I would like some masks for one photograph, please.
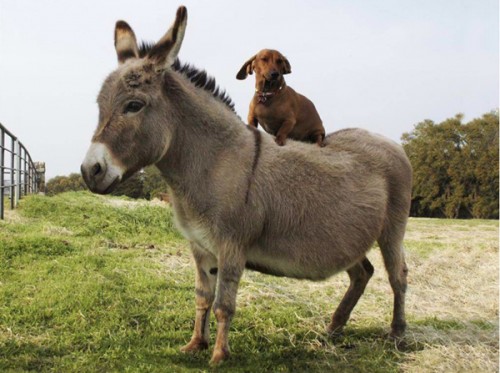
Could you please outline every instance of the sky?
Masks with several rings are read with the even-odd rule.
[[[46,178],[78,172],[96,126],[98,115],[96,98],[104,79],[118,66],[113,41],[115,21],[125,19],[133,28],[139,40],[158,41],[173,22],[178,5],[188,7],[188,25],[179,58],[206,70],[231,97],[241,118],[246,121],[249,103],[254,91],[254,75],[243,81],[236,80],[235,75],[246,60],[263,48],[277,49],[291,61],[292,73],[286,76],[287,84],[313,101],[322,119],[327,132],[349,127],[360,127],[386,136],[399,142],[402,134],[411,131],[417,123],[427,119],[439,122],[463,112],[465,123],[499,107],[499,0],[350,0],[255,0],[248,2],[229,0],[186,0],[182,2],[149,0],[94,0],[76,1],[54,0],[0,0],[0,122],[20,139],[35,161],[46,161]]]

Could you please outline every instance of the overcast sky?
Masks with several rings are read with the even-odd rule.
[[[52,0],[0,0],[0,122],[18,137],[28,149],[35,161],[46,161],[48,178],[78,171],[97,123],[98,112],[96,97],[104,79],[117,65],[113,42],[114,23],[122,18],[132,26],[139,40],[157,41],[172,23],[177,6],[184,3],[188,9],[188,24],[180,58],[208,71],[231,96],[241,117],[246,119],[254,84],[253,75],[245,81],[236,80],[235,75],[243,63],[261,48],[279,49],[289,60],[293,71],[286,78],[288,84],[314,102],[328,132],[343,128],[357,126],[382,134],[397,141],[417,123],[428,118],[438,122],[462,112],[468,121],[499,107],[499,17],[498,0],[376,0],[346,0],[208,1],[128,0],[110,1],[96,0],[74,1]]]

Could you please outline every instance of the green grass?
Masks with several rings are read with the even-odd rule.
[[[340,300],[347,285],[346,275],[341,275],[322,283],[276,278],[251,272],[244,275],[238,298],[238,309],[230,331],[231,358],[216,370],[209,367],[210,351],[187,356],[178,350],[191,337],[194,314],[194,275],[187,244],[173,227],[171,210],[167,207],[80,192],[63,194],[52,197],[32,196],[22,199],[18,210],[8,212],[6,221],[0,221],[0,372],[175,372],[198,371],[257,372],[384,372],[424,371],[428,355],[441,357],[445,348],[454,353],[451,363],[454,370],[497,367],[498,363],[498,292],[488,295],[493,301],[483,305],[470,295],[471,290],[452,287],[452,282],[432,285],[431,271],[450,271],[442,266],[430,267],[430,263],[447,263],[448,257],[470,249],[456,233],[473,235],[474,258],[485,258],[485,263],[498,254],[498,223],[489,221],[411,220],[407,245],[410,274],[408,314],[409,330],[405,348],[398,348],[386,337],[391,319],[392,299],[385,274],[374,249],[376,274],[355,312],[343,336],[334,341],[327,339],[324,329],[335,306]],[[461,308],[431,298],[429,290],[433,286],[450,287],[461,301],[475,305]],[[478,273],[489,283],[498,287],[497,275]],[[478,364],[471,365],[471,344],[474,352]],[[492,233],[488,236],[477,237],[478,229]],[[467,334],[466,343],[458,337]],[[212,318],[212,337],[216,327]]]

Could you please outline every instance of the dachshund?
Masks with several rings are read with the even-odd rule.
[[[289,61],[279,52],[275,50],[263,49],[244,63],[235,78],[242,80],[255,72],[256,78],[255,93],[250,104],[248,119],[248,125],[257,128],[259,122],[266,132],[276,136],[275,140],[278,145],[283,146],[288,137],[297,140],[315,143],[322,147],[325,136],[325,130],[319,115],[313,103],[307,98],[286,85],[283,75],[291,73],[291,67]]]

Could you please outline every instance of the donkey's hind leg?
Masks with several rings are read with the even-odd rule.
[[[327,329],[328,334],[333,335],[341,333],[343,328],[346,324],[354,307],[363,293],[369,280],[372,276],[374,272],[374,268],[366,257],[347,270],[350,280],[350,285],[339,305],[333,315],[332,320]]]
[[[389,281],[394,294],[394,299],[393,320],[391,324],[391,331],[390,336],[396,339],[403,337],[406,328],[405,313],[405,297],[407,286],[407,279],[408,269],[405,260],[404,249],[402,243],[402,234],[394,234],[392,235],[383,235],[378,241],[381,251],[386,269],[388,273]],[[404,235],[404,228],[402,232]]]

